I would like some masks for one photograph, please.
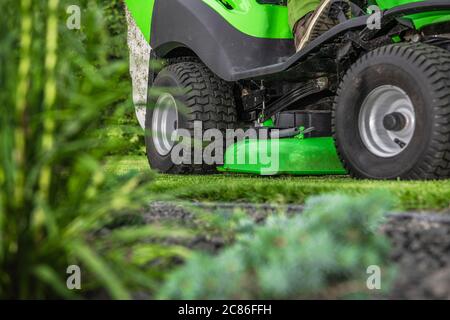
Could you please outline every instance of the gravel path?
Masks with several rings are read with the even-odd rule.
[[[446,215],[408,213],[390,216],[389,222],[382,228],[391,240],[393,247],[392,254],[392,258],[399,266],[399,275],[392,293],[394,297],[401,299],[450,299],[450,217]]]
[[[450,299],[450,215],[434,213],[409,212],[400,214],[390,214],[381,231],[391,239],[393,249],[391,255],[392,259],[398,266],[399,273],[391,297],[397,299]],[[261,221],[271,214],[279,212],[286,212],[290,214],[301,214],[304,206],[298,205],[289,205],[283,206],[263,204],[233,203],[188,203],[184,202],[174,203],[155,202],[151,204],[144,211],[143,218],[146,223],[162,221],[176,221],[187,225],[192,224],[195,210],[219,214],[229,214],[238,209],[245,212],[256,221]],[[199,236],[186,245],[193,248],[214,252],[226,245],[223,239],[204,236]]]

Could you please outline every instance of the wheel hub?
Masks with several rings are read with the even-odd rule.
[[[175,98],[170,93],[163,93],[158,99],[153,110],[152,123],[152,137],[155,148],[160,155],[165,156],[169,154],[173,147],[176,141],[173,136],[174,132],[178,129],[178,111]]]
[[[391,131],[400,131],[404,129],[407,123],[407,120],[405,116],[401,113],[397,112],[394,112],[387,115],[383,118],[383,125],[386,130]]]
[[[383,85],[373,90],[363,102],[358,120],[361,139],[370,152],[378,156],[385,158],[397,156],[409,145],[414,135],[416,123],[414,105],[406,92],[397,86],[387,85]]]

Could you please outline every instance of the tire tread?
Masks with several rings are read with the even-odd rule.
[[[361,57],[349,70],[343,78],[338,88],[332,114],[332,131],[339,157],[350,175],[356,178],[365,178],[355,171],[349,161],[345,159],[339,143],[336,137],[336,125],[335,116],[339,98],[344,86],[354,75],[354,70],[366,63],[375,56],[388,54],[400,56],[407,59],[426,75],[430,81],[436,101],[432,107],[434,117],[435,129],[431,138],[430,146],[420,162],[403,178],[407,180],[414,179],[425,179],[429,180],[446,178],[450,178],[450,53],[446,50],[435,46],[419,43],[414,44],[394,44],[379,48]]]
[[[231,85],[214,74],[202,63],[195,58],[191,57],[184,57],[169,60],[164,72],[169,72],[175,75],[179,81],[181,86],[186,89],[185,93],[186,97],[186,105],[184,106],[187,110],[185,115],[187,119],[189,128],[185,128],[193,131],[193,121],[202,121],[204,130],[216,128],[222,130],[234,128],[237,116],[233,93]],[[174,165],[166,172],[172,174],[201,174],[216,173],[216,166],[204,164],[188,164]]]

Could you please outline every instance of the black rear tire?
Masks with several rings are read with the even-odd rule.
[[[448,178],[450,174],[450,52],[437,47],[419,43],[417,44],[394,44],[377,49],[363,56],[352,66],[341,82],[333,109],[333,133],[339,155],[345,167],[353,177],[377,179],[435,179]],[[368,148],[361,131],[361,109],[370,94],[377,88],[390,86],[401,88],[409,97],[415,111],[415,128],[410,142],[400,153],[393,156],[380,156]]]
[[[201,164],[194,164],[193,158],[190,164],[176,164],[172,161],[171,154],[162,155],[158,152],[152,137],[152,122],[154,110],[152,108],[160,96],[165,93],[171,93],[182,107],[178,111],[178,128],[190,130],[193,137],[194,121],[201,121],[203,130],[214,129],[224,130],[234,128],[236,120],[236,111],[233,93],[231,85],[214,75],[206,66],[199,62],[186,61],[168,65],[160,71],[154,82],[149,95],[150,106],[146,116],[146,147],[148,160],[151,168],[163,173],[180,174],[204,174],[217,172],[215,165]]]

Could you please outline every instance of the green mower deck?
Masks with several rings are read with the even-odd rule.
[[[229,147],[226,152],[224,165],[218,168],[219,171],[228,172],[245,173],[263,175],[279,175],[283,174],[302,175],[343,175],[347,174],[340,161],[337,155],[333,139],[329,137],[321,138],[309,138],[303,139],[295,137],[291,138],[268,140],[260,140],[254,139],[241,141]]]

